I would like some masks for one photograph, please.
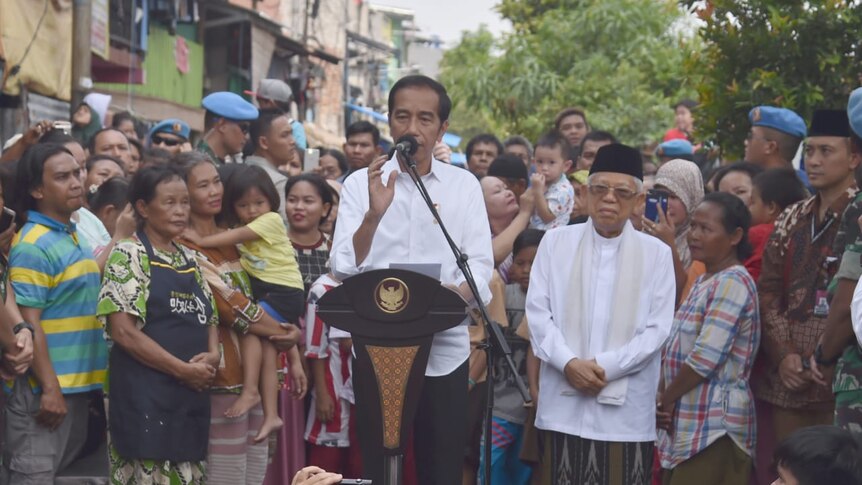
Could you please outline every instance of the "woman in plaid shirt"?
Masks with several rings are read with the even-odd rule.
[[[667,385],[658,398],[659,450],[665,485],[700,483],[734,485],[748,482],[755,442],[755,412],[749,377],[760,339],[759,311],[755,284],[742,264],[751,252],[747,237],[751,215],[742,201],[731,194],[713,193],[706,196],[693,215],[688,239],[693,258],[702,261],[706,267],[706,273],[699,277],[687,298],[676,313],[663,360],[662,383]]]

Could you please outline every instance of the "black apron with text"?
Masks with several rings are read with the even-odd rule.
[[[143,364],[115,344],[111,348],[109,368],[109,420],[112,443],[123,459],[147,459],[159,461],[186,462],[202,461],[206,459],[210,420],[210,397],[208,392],[196,392],[173,377]],[[179,360],[187,362],[194,356],[208,350],[208,323],[213,311],[210,300],[205,296],[195,277],[195,264],[187,259],[181,268],[175,268],[156,257],[147,236],[140,230],[138,237],[146,249],[150,262],[150,291],[146,306],[146,320],[142,332]]]

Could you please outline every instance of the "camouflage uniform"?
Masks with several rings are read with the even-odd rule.
[[[833,384],[833,392],[835,396],[835,425],[856,432],[862,432],[862,348],[858,343],[848,346],[837,362]],[[834,244],[835,254],[843,247],[843,254],[838,271],[830,286],[832,290],[840,277],[858,282],[862,274],[862,239],[857,221],[862,214],[862,193],[860,193],[847,208]]]
[[[223,158],[219,158],[205,140],[201,139],[195,148],[195,150],[204,154],[207,155],[216,166],[220,166],[226,163],[242,163],[242,154],[233,155],[229,155]]]

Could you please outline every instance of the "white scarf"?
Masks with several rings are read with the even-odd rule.
[[[600,348],[600,352],[619,349],[633,337],[637,324],[639,305],[639,295],[642,289],[645,258],[643,249],[637,240],[637,234],[631,223],[627,222],[622,231],[614,285],[613,295],[595,295],[599,298],[612,300],[612,306],[609,333],[605,350]],[[591,358],[590,348],[593,308],[590,300],[595,232],[592,221],[588,220],[582,237],[575,252],[574,263],[567,292],[570,297],[567,313],[568,317],[562,329],[568,346],[581,358]],[[597,396],[597,401],[601,404],[621,406],[626,400],[628,377],[624,377],[608,383]]]

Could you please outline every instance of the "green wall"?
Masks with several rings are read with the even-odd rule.
[[[185,38],[188,47],[189,71],[183,75],[176,66],[174,51],[176,38],[170,35],[167,30],[157,25],[151,25],[148,43],[148,51],[142,65],[145,73],[144,77],[145,83],[141,85],[132,85],[132,92],[137,95],[149,96],[171,101],[196,108],[200,106],[203,91],[204,55],[203,45]],[[127,85],[119,83],[96,83],[96,89],[100,88],[116,91],[127,91]],[[190,34],[184,29],[181,34]]]

